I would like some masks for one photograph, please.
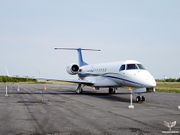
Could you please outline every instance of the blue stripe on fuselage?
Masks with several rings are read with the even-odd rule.
[[[105,76],[107,77],[115,79],[117,79],[125,81],[132,83],[133,83],[142,87],[144,87],[144,85],[143,84],[132,81],[125,79],[117,77],[111,76]]]
[[[78,74],[78,76],[83,78],[83,77],[89,77],[89,76],[102,76],[103,77],[113,78],[114,79],[122,80],[122,81],[130,82],[130,83],[133,83],[140,86],[140,87],[145,87],[143,84],[135,82],[130,80],[124,79],[123,78],[115,77],[115,76],[109,76],[109,75],[102,74],[102,75],[98,74],[85,73],[85,74],[82,74],[82,73],[81,74]],[[107,74],[107,73],[106,74]]]

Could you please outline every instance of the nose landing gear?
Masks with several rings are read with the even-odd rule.
[[[145,101],[145,97],[143,96],[137,96],[136,99],[137,104],[138,103],[143,102]]]
[[[109,88],[109,94],[115,94],[117,89],[118,88]]]

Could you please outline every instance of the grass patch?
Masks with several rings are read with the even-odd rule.
[[[64,81],[46,81],[45,83],[51,84],[55,84],[66,85],[72,85],[77,83],[66,82]]]
[[[0,76],[0,83],[20,83],[35,84],[60,84],[64,85],[75,84],[73,83],[61,81],[44,81],[28,78],[14,77],[4,76]]]
[[[180,93],[180,82],[157,82],[157,84],[156,91],[161,92],[176,93]]]

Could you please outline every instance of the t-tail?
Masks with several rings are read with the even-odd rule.
[[[82,51],[82,50],[89,51],[100,51],[102,50],[94,49],[89,49],[75,48],[53,48],[56,50],[77,50],[78,54],[79,66],[89,65],[83,60]]]

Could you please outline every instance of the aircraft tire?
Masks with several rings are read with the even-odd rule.
[[[76,92],[76,94],[82,94],[83,90],[81,89],[77,89]]]
[[[136,97],[136,101],[138,104],[141,100],[141,97],[139,96]]]
[[[115,88],[109,88],[109,94],[115,94],[116,92]]]
[[[142,103],[143,102],[145,101],[145,97],[143,95],[141,98]]]

